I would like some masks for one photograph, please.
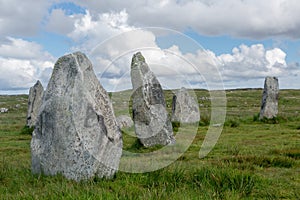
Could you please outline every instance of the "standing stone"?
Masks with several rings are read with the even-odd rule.
[[[270,119],[277,116],[278,112],[278,105],[279,89],[278,78],[274,77],[266,77],[264,85],[264,90],[262,98],[261,108],[260,115],[260,119],[266,118]]]
[[[40,108],[42,104],[43,95],[44,93],[44,89],[40,81],[38,80],[34,86],[30,88],[28,100],[27,120],[26,124],[28,127],[32,127],[36,125],[35,124],[37,120],[37,116]]]
[[[185,88],[181,88],[181,89],[177,91],[175,95],[173,96],[172,109],[172,121],[175,121],[183,123],[194,123],[199,122],[200,118],[200,114],[198,105],[194,99]]]
[[[6,108],[0,108],[0,113],[7,113],[8,111],[8,109]]]
[[[145,147],[148,147],[159,144],[162,145],[175,144],[175,139],[173,133],[172,125],[166,109],[166,105],[164,96],[162,88],[159,82],[152,71],[151,72],[144,58],[140,52],[133,55],[131,66],[131,79],[133,87],[132,103],[133,115],[133,119],[135,127],[135,132],[137,136],[141,142]]]
[[[118,169],[120,159],[122,151],[122,139],[120,130],[117,124],[110,99],[105,89],[101,86],[94,73],[92,65],[86,56],[79,52],[78,52],[59,58],[54,67],[53,72],[44,96],[44,101],[39,113],[38,118],[31,143],[32,163],[32,173],[43,173],[47,175],[63,174],[66,178],[78,181],[88,179],[95,176],[111,178]]]
[[[132,117],[130,117],[126,115],[121,115],[116,118],[118,124],[120,128],[128,127],[128,128],[132,127],[134,123],[133,122],[131,118]]]

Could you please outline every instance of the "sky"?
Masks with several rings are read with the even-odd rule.
[[[262,88],[265,76],[275,76],[279,78],[280,89],[300,89],[300,0],[274,0],[270,1],[252,0],[228,0],[224,1],[216,0],[164,0],[160,1],[148,0],[135,1],[131,0],[124,1],[112,0],[108,1],[96,0],[38,0],[0,0],[0,94],[11,94],[28,93],[28,89],[39,79],[45,88],[51,76],[52,70],[58,58],[76,51],[80,51],[86,54],[93,63],[94,70],[100,82],[107,91],[116,91],[131,88],[130,75],[130,64],[132,56],[136,51],[141,51],[150,67],[158,78],[164,88],[174,89],[182,87],[193,88],[218,89],[222,87],[226,89],[239,88]]]

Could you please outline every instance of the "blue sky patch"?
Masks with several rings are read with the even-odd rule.
[[[64,10],[66,15],[81,14],[86,14],[86,9],[73,3],[69,2],[65,2],[61,3],[52,5],[49,9],[49,13],[51,13],[52,10],[56,9],[60,9]]]

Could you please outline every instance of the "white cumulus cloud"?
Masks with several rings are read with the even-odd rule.
[[[35,34],[39,31],[41,23],[45,15],[47,15],[49,6],[55,1],[53,0],[42,1],[30,0],[26,0],[22,1],[16,0],[0,0],[0,37],[13,36],[21,37],[27,36],[31,36]]]
[[[269,2],[255,0],[201,1],[174,1],[170,0],[158,1],[98,1],[94,0],[86,1],[73,1],[87,9],[84,13],[68,15],[64,9],[56,8],[47,13],[50,3],[38,3],[39,11],[34,11],[26,16],[23,11],[17,11],[16,15],[9,19],[9,14],[4,8],[14,10],[15,0],[6,2],[0,0],[0,25],[8,29],[0,29],[0,89],[11,88],[28,88],[39,78],[46,84],[49,78],[55,59],[37,43],[14,37],[15,33],[20,33],[24,30],[24,35],[32,35],[42,23],[46,30],[65,35],[74,42],[71,51],[80,50],[87,54],[94,64],[94,69],[100,80],[108,90],[130,88],[130,64],[132,55],[138,51],[142,52],[152,70],[166,87],[175,88],[191,85],[195,87],[203,87],[207,82],[217,80],[219,72],[229,87],[241,86],[241,82],[252,84],[258,82],[253,80],[261,79],[266,76],[293,77],[299,76],[299,63],[289,64],[286,60],[287,54],[280,48],[266,48],[263,44],[243,45],[233,48],[232,53],[217,55],[212,51],[200,49],[190,53],[182,52],[181,45],[176,45],[166,48],[161,48],[157,42],[158,37],[165,34],[171,34],[152,28],[137,28],[145,26],[159,26],[184,30],[190,28],[200,34],[213,35],[228,35],[242,37],[256,38],[275,37],[279,36],[296,38],[300,36],[300,25],[299,2],[294,0],[274,0],[271,5]],[[24,20],[30,23],[27,31]],[[28,9],[28,5],[21,5],[23,9]]]
[[[45,84],[47,83],[48,79],[51,74],[44,74],[47,72],[53,67],[54,63],[54,58],[48,53],[44,51],[41,46],[36,43],[23,40],[23,39],[8,37],[4,44],[0,45],[0,90],[15,89],[26,89],[30,87],[39,79]]]
[[[247,85],[254,87],[262,87],[257,82],[258,78],[260,80],[267,76],[276,76],[285,80],[289,79],[292,81],[285,81],[284,87],[290,87],[295,88],[295,84],[291,77],[295,77],[299,76],[300,67],[298,63],[287,64],[286,59],[286,53],[282,50],[278,48],[265,49],[264,45],[260,44],[256,44],[251,46],[241,45],[236,47],[232,50],[232,54],[223,54],[218,57],[222,64],[220,67],[223,78],[227,82],[230,87],[242,87]],[[240,83],[244,82],[244,84]],[[298,85],[299,88],[299,82]]]
[[[74,28],[71,32],[67,34],[71,39],[79,45],[81,49],[85,49],[89,50],[99,43],[106,39],[110,37],[118,34],[124,31],[131,30],[131,27],[127,25],[127,20],[128,16],[125,10],[118,12],[103,13],[95,15],[90,14],[89,10],[87,10],[85,15],[80,15],[74,18]]]
[[[266,49],[263,44],[255,44],[250,46],[242,45],[233,49],[231,54],[223,54],[218,56],[213,52],[208,50],[204,51],[201,49],[193,53],[182,53],[180,47],[175,45],[165,49],[159,47],[156,40],[160,33],[151,29],[137,29],[131,25],[132,15],[130,9],[124,9],[121,5],[119,11],[112,11],[104,12],[102,5],[102,13],[96,13],[92,10],[86,10],[86,14],[81,14],[69,16],[64,15],[63,18],[69,18],[74,22],[73,30],[67,34],[78,44],[73,47],[73,50],[80,50],[88,54],[94,64],[95,71],[100,79],[107,88],[112,89],[116,85],[111,83],[120,83],[119,86],[130,88],[130,64],[132,55],[138,51],[142,52],[151,68],[164,84],[171,83],[169,87],[175,87],[181,84],[192,84],[195,86],[203,86],[205,82],[214,80],[216,74],[221,73],[225,81],[236,81],[236,86],[240,86],[240,81],[246,81],[252,79],[261,79],[267,76],[283,76],[289,74],[293,74],[295,70],[290,68],[286,61],[286,53],[279,48]],[[153,7],[158,8],[175,3],[171,1],[166,1],[158,5],[154,3],[149,9]],[[219,3],[212,1],[209,3],[203,4],[203,8],[210,7],[214,9]],[[247,6],[242,2],[236,3],[231,0],[232,7],[236,6],[240,7]],[[189,3],[184,1],[175,6],[182,7],[188,6]],[[162,17],[162,21],[166,20]]]
[[[48,31],[57,33],[62,34],[67,34],[71,32],[74,28],[74,20],[81,14],[68,16],[65,13],[65,11],[61,9],[55,9],[53,10],[52,10],[48,18],[46,28]]]
[[[267,67],[268,68],[272,68],[274,66],[283,67],[283,68],[287,66],[286,59],[286,53],[282,51],[282,50],[278,48],[274,48],[274,49],[266,51],[266,55],[265,55],[267,60],[269,64]]]
[[[172,28],[182,31],[191,28],[200,34],[213,35],[229,35],[252,38],[261,38],[283,36],[293,38],[300,38],[300,2],[297,0],[274,0],[270,1],[252,0],[228,0],[224,1],[214,0],[204,0],[194,1],[182,0],[178,1],[174,0],[156,1],[152,0],[138,1],[128,0],[130,1],[121,1],[115,0],[100,2],[96,0],[82,1],[77,0],[75,2],[90,9],[91,13],[103,13],[113,11],[118,12],[125,8],[129,17],[128,21],[129,25],[138,26],[156,26]]]

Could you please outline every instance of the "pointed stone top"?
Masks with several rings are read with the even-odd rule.
[[[89,60],[85,54],[79,51],[73,53],[65,55],[59,58],[54,67],[54,68],[69,67],[71,66],[77,68],[81,68],[81,70],[84,70],[92,65]],[[69,63],[70,64],[65,64],[67,63]],[[63,62],[64,64],[62,64]]]
[[[70,54],[77,55],[85,55],[85,54],[79,51],[75,52]]]
[[[61,56],[58,60],[68,57],[73,56],[77,56],[75,57],[81,56],[85,56],[85,57],[87,56],[83,53],[79,51],[75,52]]]
[[[42,101],[44,93],[44,89],[40,81],[38,80],[30,89],[29,91],[28,102],[27,118],[26,123],[28,127],[33,127],[35,124],[37,120],[37,118],[38,112],[42,104]]]
[[[133,60],[140,61],[146,62],[145,61],[145,59],[141,53],[142,52],[137,52],[137,53],[133,55]]]
[[[273,80],[278,80],[278,78],[274,76],[268,76],[264,79],[266,80],[270,80],[275,79]]]
[[[43,86],[39,80],[37,80],[37,82],[29,89],[33,91],[31,92],[34,92],[34,90],[38,90],[43,91],[44,90]]]
[[[58,96],[65,95],[68,88],[73,88],[75,83],[76,84],[81,86],[85,86],[93,82],[88,80],[92,79],[93,81],[95,76],[92,64],[88,58],[84,53],[79,52],[75,52],[61,57],[58,59],[54,66],[52,74],[49,82],[47,88],[45,95],[45,101],[54,96]],[[82,84],[80,83],[86,81],[87,84]]]
[[[39,80],[37,80],[37,81],[33,86],[29,88],[29,90],[33,90],[37,88],[43,88],[43,86]]]
[[[38,80],[37,81],[34,86],[34,87],[40,85],[42,86],[41,82]]]
[[[137,52],[137,53],[133,55],[132,60],[131,68],[132,67],[138,66],[143,63],[146,63],[145,59],[141,53],[142,52]]]
[[[279,79],[277,77],[273,76],[266,76],[266,78],[268,78]]]

